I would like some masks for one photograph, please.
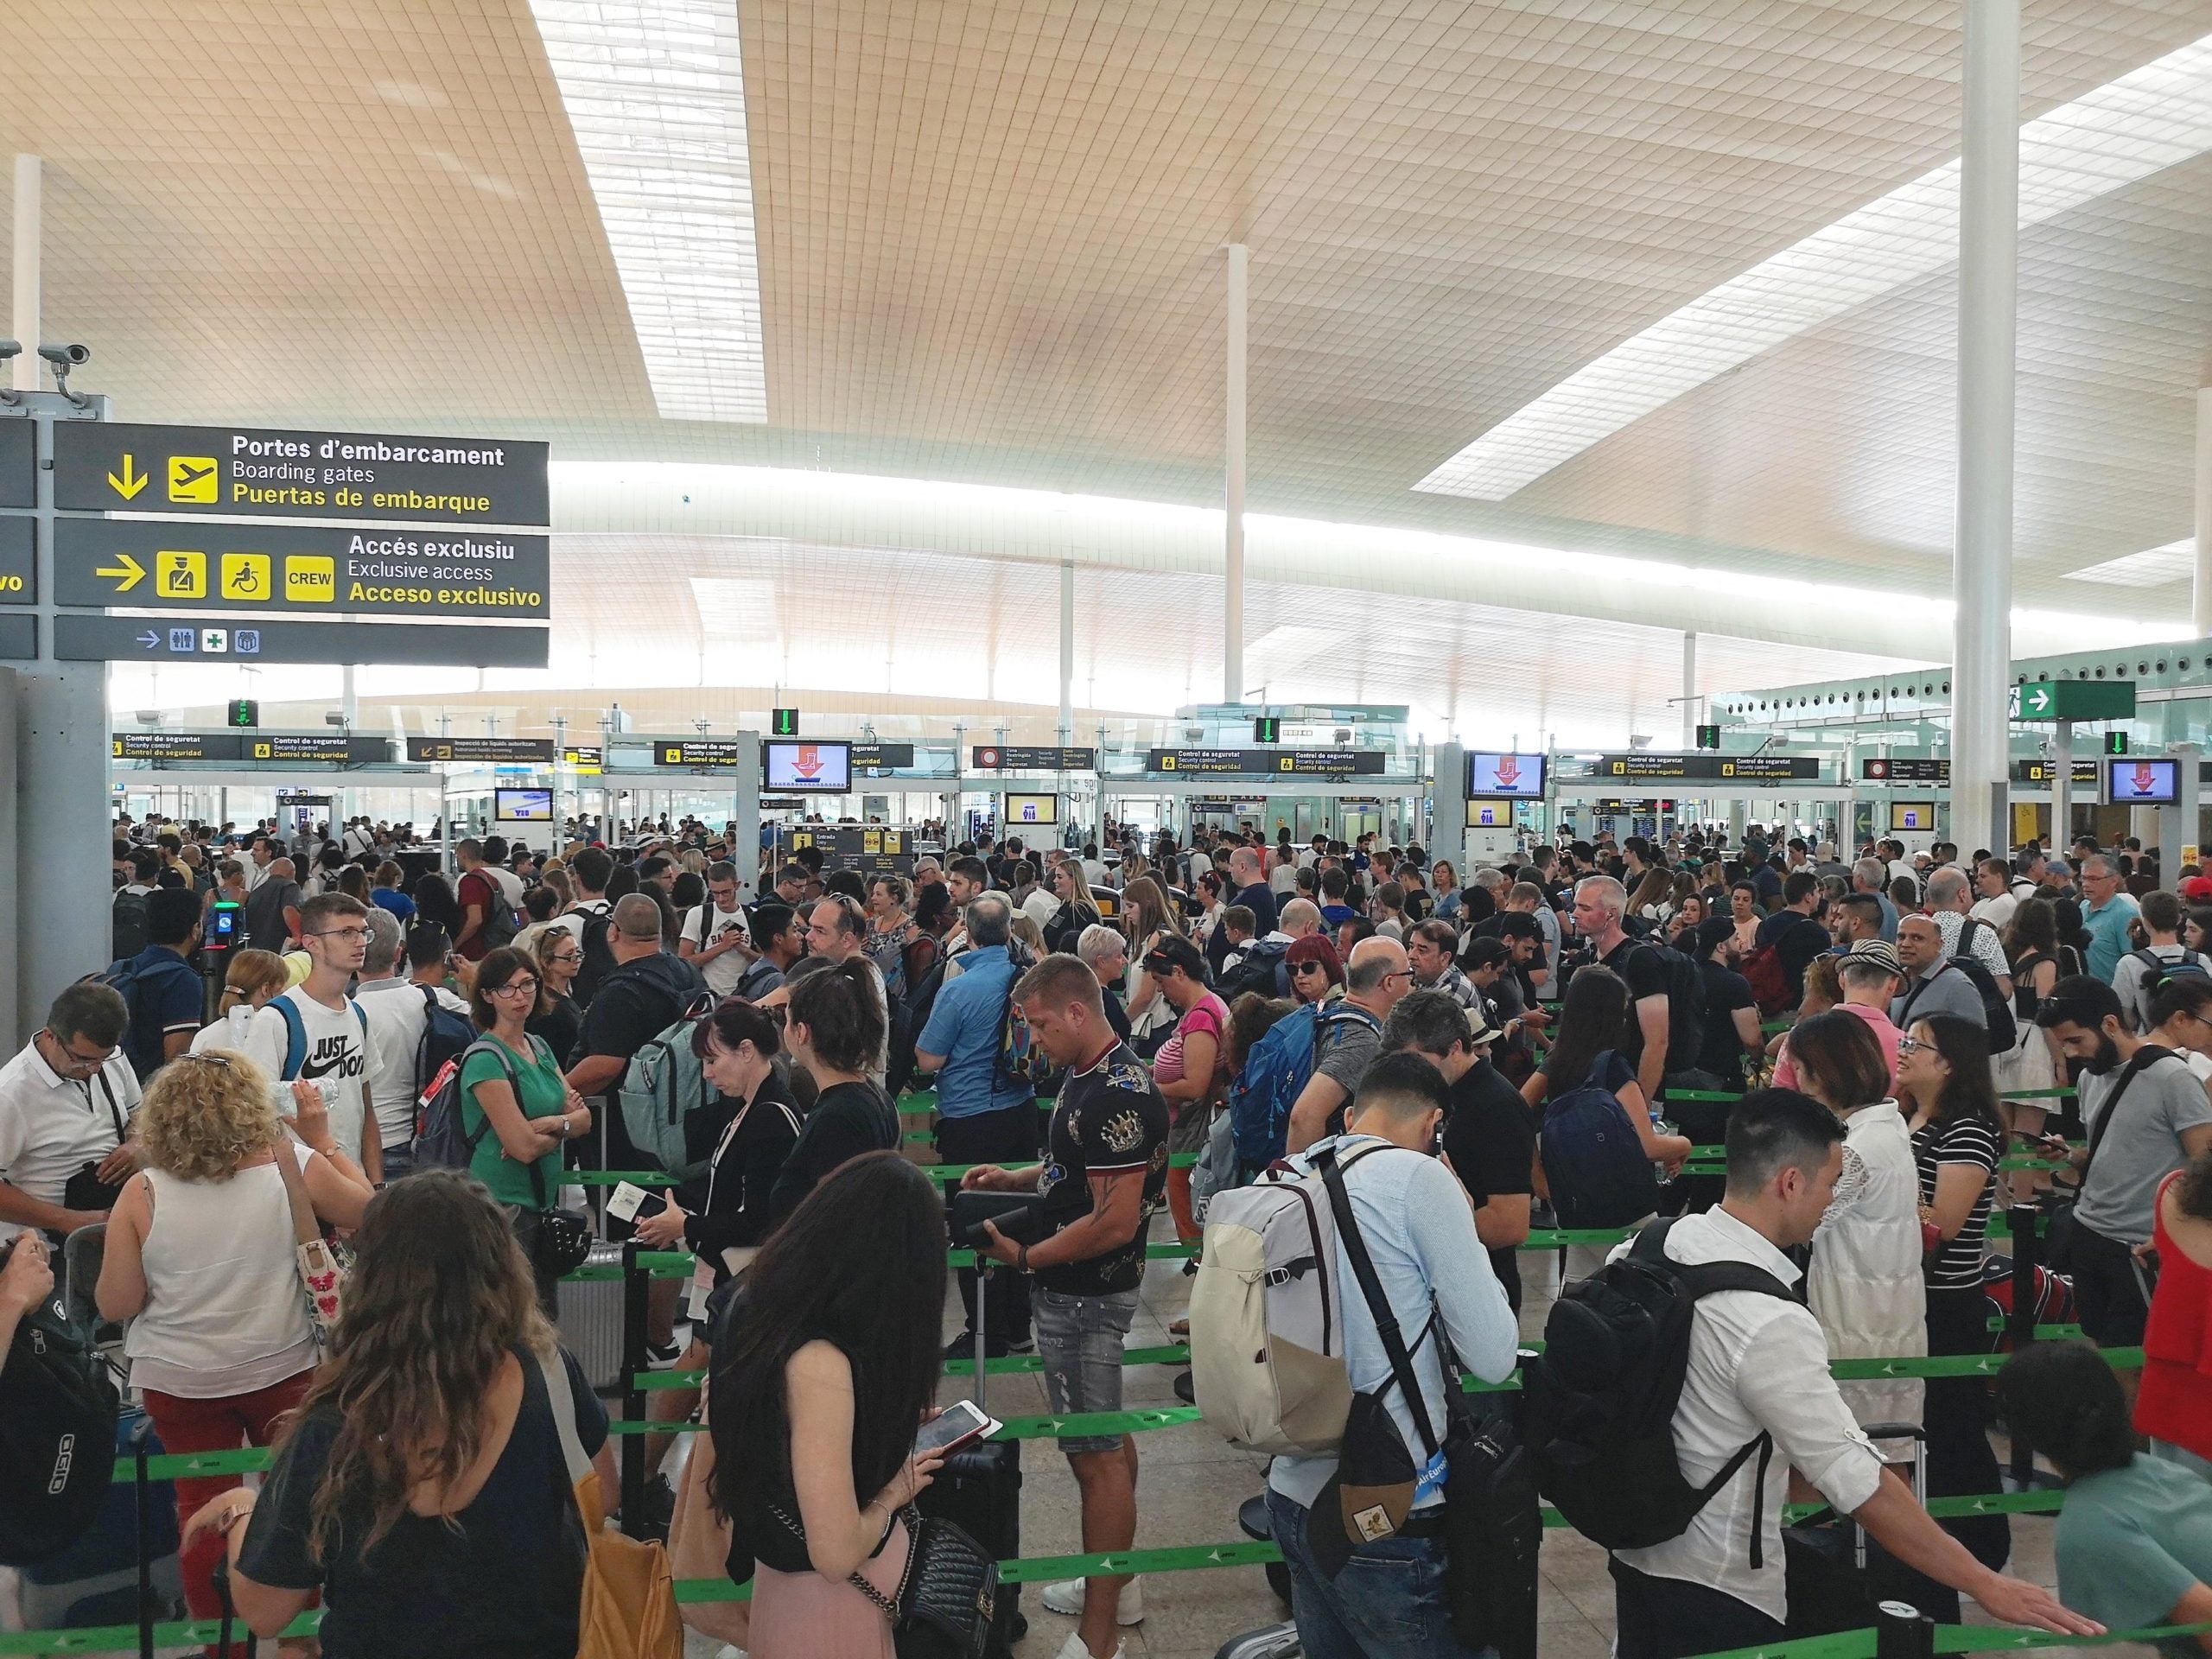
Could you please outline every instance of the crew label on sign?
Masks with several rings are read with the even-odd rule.
[[[435,617],[544,619],[550,615],[549,537],[477,531],[429,531],[417,529],[270,526],[63,518],[55,528],[56,586],[62,604],[89,607],[177,603],[211,609],[304,610]]]

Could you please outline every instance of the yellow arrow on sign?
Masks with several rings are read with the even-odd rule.
[[[94,573],[96,576],[118,580],[118,593],[128,593],[143,580],[146,573],[143,566],[129,553],[119,553],[114,556],[118,562],[117,566],[97,568]],[[146,480],[143,475],[138,481],[142,487]]]
[[[135,472],[132,454],[124,451],[122,460],[122,478],[111,472],[106,476],[112,487],[127,501],[143,491],[149,480],[146,474]]]

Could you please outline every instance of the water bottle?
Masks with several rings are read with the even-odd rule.
[[[1664,1136],[1675,1135],[1680,1132],[1676,1125],[1663,1117],[1660,1110],[1655,1108],[1649,1114],[1655,1135]],[[1662,1190],[1669,1185],[1673,1179],[1664,1161],[1655,1161],[1653,1165],[1655,1178]]]

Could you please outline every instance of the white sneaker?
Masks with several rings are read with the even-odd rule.
[[[1055,1659],[1095,1659],[1084,1643],[1079,1632],[1071,1632]],[[1107,1659],[1124,1659],[1126,1644],[1117,1640],[1112,1653]]]
[[[1080,1617],[1083,1612],[1086,1580],[1076,1579],[1050,1584],[1042,1593],[1042,1603],[1047,1611],[1071,1617]],[[1141,1578],[1131,1577],[1122,1587],[1117,1608],[1116,1623],[1122,1626],[1134,1626],[1144,1619]]]

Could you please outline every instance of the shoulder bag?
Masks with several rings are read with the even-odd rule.
[[[556,1280],[585,1265],[594,1242],[590,1227],[572,1212],[556,1207],[549,1198],[540,1162],[534,1159],[527,1165],[536,1208],[515,1213],[517,1232],[534,1268]],[[520,1109],[520,1087],[518,1077],[503,1052],[499,1057],[505,1067]],[[552,1057],[540,1038],[531,1037],[533,1052],[551,1064]]]
[[[2041,1264],[2056,1273],[2070,1274],[2075,1271],[2082,1225],[2075,1213],[2098,1151],[2120,1109],[2124,1094],[2135,1077],[2158,1060],[2172,1057],[2171,1051],[2147,1043],[2139,1048],[2123,1071],[2089,1135],[2085,1158],[2070,1196],[2052,1193],[2047,1199],[2047,1218]]]
[[[967,1532],[943,1517],[921,1516],[911,1503],[898,1512],[908,1532],[909,1548],[905,1570],[894,1595],[887,1595],[856,1571],[847,1580],[882,1613],[892,1627],[897,1659],[982,1659],[993,1630],[998,1583],[998,1565]],[[800,1522],[778,1505],[768,1505],[777,1522],[803,1543],[805,1536]]]
[[[274,1161],[286,1192],[296,1243],[296,1263],[318,1349],[326,1351],[339,1316],[345,1275],[342,1266],[322,1233],[309,1203],[289,1132],[284,1132],[274,1148]]]

